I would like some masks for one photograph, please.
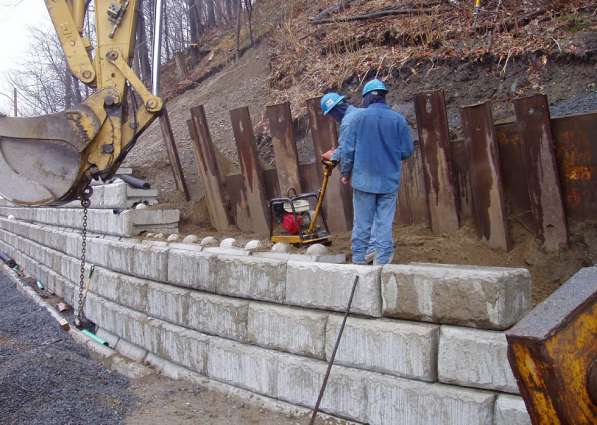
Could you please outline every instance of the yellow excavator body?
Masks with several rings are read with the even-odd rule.
[[[137,0],[95,0],[95,18],[97,45],[93,46],[83,34],[86,11],[86,0],[44,0],[64,51],[69,68],[74,76],[93,89],[94,93],[79,105],[64,112],[45,116],[25,118],[0,117],[0,195],[17,205],[56,205],[78,199],[93,178],[110,178],[116,171],[139,136],[162,110],[162,100],[147,89],[129,65],[134,51]]]

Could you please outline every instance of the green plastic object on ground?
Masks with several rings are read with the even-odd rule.
[[[107,347],[109,347],[109,345],[107,341],[105,341],[96,335],[91,332],[87,330],[83,330],[82,333],[88,337],[101,345],[103,345]]]

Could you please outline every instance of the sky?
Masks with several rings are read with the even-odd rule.
[[[52,24],[47,11],[44,0],[0,0],[0,112],[12,115],[12,102],[2,94],[12,96],[13,88],[9,85],[5,74],[8,70],[17,69],[20,61],[28,54],[30,42],[28,27],[51,27]]]

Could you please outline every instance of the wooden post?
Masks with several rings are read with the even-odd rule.
[[[165,144],[177,187],[184,194],[186,201],[190,201],[190,195],[185,179],[183,170],[181,165],[170,122],[166,107],[164,107],[159,117],[160,125]]]
[[[259,234],[265,234],[269,233],[269,220],[270,214],[266,207],[267,200],[265,196],[265,188],[263,180],[262,170],[258,160],[256,148],[256,143],[248,107],[243,107],[230,112],[233,130],[237,146],[243,179],[243,187],[254,231]]]
[[[352,229],[353,214],[352,205],[352,192],[349,186],[345,186],[340,183],[339,172],[335,171],[329,181],[328,190],[324,204],[324,211],[326,215],[327,223],[331,232],[344,232]],[[308,108],[310,119],[310,127],[312,135],[314,147],[316,164],[320,165],[321,155],[327,151],[336,147],[338,143],[338,134],[336,124],[332,118],[323,116],[320,106],[320,98],[316,98],[308,100]],[[321,179],[323,174],[323,166],[319,166],[318,170]]]
[[[510,248],[506,217],[505,205],[498,148],[495,133],[490,103],[481,104],[464,107],[461,112],[466,147],[469,155],[469,170],[473,204],[473,215],[479,237],[488,243],[490,247],[506,250]]]
[[[523,142],[523,151],[525,155],[531,209],[538,224],[540,238],[543,240],[545,249],[549,251],[557,251],[567,245],[568,237],[566,221],[560,184],[555,155],[555,147],[551,127],[549,107],[547,98],[544,94],[515,100],[514,105],[519,128]]]
[[[267,116],[269,121],[273,147],[275,156],[278,179],[281,192],[279,196],[286,196],[289,189],[294,188],[297,194],[302,192],[299,170],[297,147],[294,138],[293,126],[290,105],[289,103],[267,106]]]
[[[435,91],[427,93],[418,94],[415,98],[415,106],[418,132],[423,154],[423,163],[431,226],[434,234],[453,234],[459,230],[459,221],[457,209],[454,184],[450,161],[449,132],[445,102],[444,91]]]
[[[224,186],[224,180],[220,171],[215,151],[211,137],[205,114],[204,108],[202,105],[191,109],[192,120],[188,122],[199,175],[203,181],[206,193],[211,224],[219,231],[223,231],[229,228],[231,222],[226,193]]]

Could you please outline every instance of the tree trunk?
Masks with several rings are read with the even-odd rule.
[[[214,2],[216,0],[207,0],[207,7],[208,23],[208,27],[212,27],[216,25],[215,7]]]
[[[64,80],[63,78],[64,86],[64,99],[65,109],[68,109],[72,107],[73,94],[72,87],[72,82],[71,75],[67,67],[65,67],[64,72]]]
[[[198,43],[200,36],[202,32],[202,28],[201,23],[199,11],[199,0],[187,0],[189,8],[188,11],[188,17],[190,29],[190,41],[192,45]]]
[[[245,0],[245,6],[247,14],[248,26],[249,28],[250,44],[252,48],[254,45],[254,38],[252,28],[252,13],[253,11],[252,0]]]
[[[136,29],[136,52],[138,56],[138,61],[142,79],[146,85],[150,85],[152,76],[151,67],[149,57],[149,52],[147,39],[145,18],[143,12],[144,2],[143,0],[139,0],[137,14],[138,19]]]
[[[240,41],[241,25],[241,21],[242,13],[241,15],[242,7],[242,0],[236,0],[237,2],[237,14],[236,19],[237,17],[236,28],[236,62],[238,62],[240,58]]]

